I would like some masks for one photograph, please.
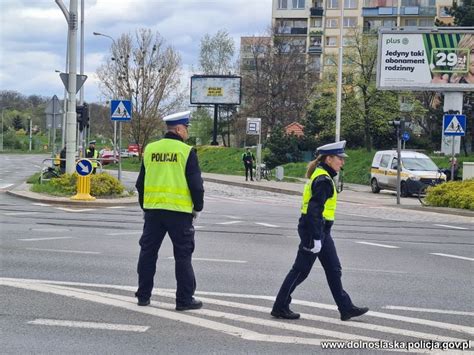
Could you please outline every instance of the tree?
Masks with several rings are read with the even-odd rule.
[[[285,125],[295,121],[301,122],[304,117],[313,82],[309,72],[305,57],[306,48],[303,41],[291,39],[281,36],[276,28],[271,30],[268,36],[253,37],[248,46],[246,57],[241,59],[243,64],[241,73],[243,80],[242,85],[244,106],[243,104],[240,116],[243,121],[248,117],[260,117],[262,121],[262,136],[265,137],[268,129],[278,124]]]
[[[233,69],[232,61],[235,53],[235,46],[234,41],[230,36],[226,30],[220,30],[213,36],[207,34],[201,39],[199,61],[200,72],[206,75],[227,75],[234,70]]]
[[[189,129],[189,133],[190,137],[196,139],[196,144],[209,144],[211,140],[212,136],[213,124],[213,120],[209,113],[207,109],[203,107],[198,107],[196,111],[193,114],[192,123]]]
[[[267,141],[266,147],[269,152],[264,159],[268,168],[272,169],[277,166],[291,162],[297,162],[301,160],[301,153],[299,147],[299,138],[292,134],[286,134],[282,125],[278,123],[272,130],[269,138]]]
[[[180,56],[171,46],[166,46],[164,40],[159,33],[152,34],[151,29],[137,29],[134,37],[130,34],[123,34],[111,47],[111,57],[97,69],[97,75],[101,83],[101,90],[106,97],[131,100],[133,112],[132,121],[123,125],[125,132],[129,134],[133,141],[144,146],[164,128],[161,117],[174,112],[182,106],[185,95],[184,90],[180,88],[181,60]]]
[[[474,0],[461,0],[458,5],[458,1],[454,1],[451,9],[449,9],[449,14],[454,17],[454,23],[456,26],[465,27],[474,26]]]
[[[20,129],[24,129],[24,126],[22,118],[18,115],[17,115],[13,118],[12,125],[15,131],[19,131]]]

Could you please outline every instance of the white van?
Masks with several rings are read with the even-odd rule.
[[[401,196],[408,196],[419,193],[421,189],[429,185],[436,185],[446,181],[446,177],[429,157],[424,154],[418,152],[402,150],[401,155],[402,164],[401,169],[401,187],[400,185]],[[397,150],[387,150],[385,151],[378,151],[375,155],[372,162],[370,183],[372,192],[377,194],[382,189],[392,190],[397,191]]]

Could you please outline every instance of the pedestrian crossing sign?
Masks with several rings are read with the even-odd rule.
[[[444,136],[465,136],[466,126],[466,116],[462,115],[446,114],[443,118],[443,128]]]
[[[132,118],[132,108],[131,101],[127,100],[112,100],[111,103],[111,120],[114,121],[130,121]]]

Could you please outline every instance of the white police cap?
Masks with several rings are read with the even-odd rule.
[[[189,124],[190,117],[191,111],[182,111],[184,112],[180,112],[166,116],[162,120],[169,126],[173,126],[182,124],[188,126]]]
[[[89,145],[95,144],[94,145],[96,144],[96,140],[91,140],[90,142],[89,140]]]
[[[344,153],[345,144],[346,146],[346,141],[345,140],[328,144],[327,144],[317,148],[316,154],[319,155],[336,155],[342,157],[348,157],[348,155]]]

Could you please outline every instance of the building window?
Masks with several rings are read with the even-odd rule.
[[[287,9],[288,7],[287,1],[289,0],[279,0],[278,3],[278,9]]]
[[[336,65],[336,58],[334,56],[326,55],[324,57],[324,64],[327,65]]]
[[[343,20],[343,27],[346,28],[353,28],[357,27],[357,17],[344,17]]]
[[[292,8],[295,9],[304,9],[305,7],[305,0],[292,0]]]
[[[441,6],[439,9],[439,17],[451,17],[451,14],[450,16],[449,12],[451,9],[451,7],[447,6]]]
[[[343,37],[343,46],[353,46],[354,44],[354,38],[352,37]]]
[[[339,4],[339,0],[328,0],[327,3],[327,9],[338,9],[339,7],[338,2]]]
[[[336,18],[327,18],[326,21],[326,28],[337,28],[339,27],[338,23],[338,19]]]
[[[431,27],[435,24],[434,23],[433,19],[420,19],[419,22],[419,27]]]
[[[311,21],[311,26],[314,27],[322,27],[322,18],[312,18]]]
[[[337,46],[337,37],[335,36],[327,36],[326,39],[326,46]]]
[[[405,26],[417,26],[417,20],[415,19],[405,19]]]
[[[357,9],[358,7],[358,0],[344,0],[344,8],[347,9]]]

